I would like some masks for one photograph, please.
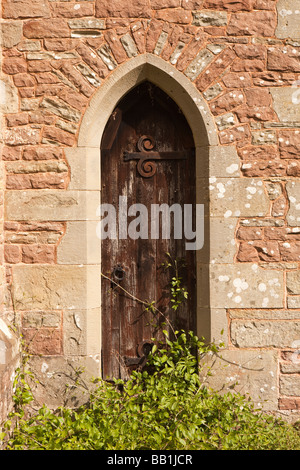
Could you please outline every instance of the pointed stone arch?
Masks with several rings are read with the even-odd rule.
[[[100,281],[101,272],[100,259],[101,242],[95,234],[98,221],[96,204],[101,202],[100,187],[100,144],[105,125],[118,102],[133,88],[142,82],[147,80],[158,86],[170,96],[182,110],[190,126],[194,137],[196,152],[197,203],[206,203],[205,218],[205,247],[197,253],[198,289],[197,329],[199,334],[209,339],[215,334],[210,315],[209,272],[211,226],[208,204],[208,186],[209,178],[228,176],[225,169],[229,167],[238,169],[238,159],[234,149],[230,146],[226,148],[219,146],[218,136],[213,117],[204,99],[193,83],[183,74],[162,59],[151,54],[143,54],[128,61],[117,68],[106,80],[93,96],[82,120],[79,132],[77,148],[66,148],[65,150],[71,171],[70,190],[79,192],[84,201],[80,204],[86,204],[86,220],[69,220],[67,231],[58,249],[58,264],[77,264],[86,266],[85,276],[86,288],[86,313],[85,317],[87,354],[97,357],[101,349],[101,337],[100,312],[101,308]],[[222,227],[213,223],[217,238]],[[239,172],[233,171],[233,176],[237,176]],[[230,229],[233,232],[235,225]]]
[[[220,145],[216,126],[208,105],[195,85],[186,75],[164,60],[149,52],[132,58],[115,68],[95,91],[81,120],[77,147],[63,147],[70,170],[70,182],[67,190],[41,190],[17,192],[18,204],[14,203],[14,190],[6,199],[6,210],[10,220],[45,220],[45,213],[48,221],[66,221],[66,230],[57,249],[56,265],[16,266],[14,271],[13,295],[16,308],[24,311],[29,309],[39,311],[43,309],[63,312],[63,350],[61,354],[65,360],[85,358],[88,370],[94,375],[100,374],[101,330],[101,241],[97,236],[97,226],[99,222],[98,209],[101,202],[100,143],[106,123],[117,103],[133,88],[146,79],[166,92],[182,110],[193,133],[196,152],[196,179],[197,185],[196,202],[205,205],[205,247],[197,252],[197,294],[198,298],[197,319],[198,333],[209,339],[218,340],[222,329],[228,329],[226,309],[235,305],[228,294],[237,271],[246,269],[233,264],[236,251],[235,232],[239,216],[251,216],[251,209],[243,209],[238,213],[237,209],[242,205],[239,200],[242,188],[242,196],[247,203],[246,180],[240,178],[239,161],[234,145]],[[228,283],[221,282],[221,290],[215,280],[228,278]],[[235,209],[228,207],[236,198],[238,202]],[[269,209],[265,204],[260,206],[263,213]],[[248,299],[242,306],[248,306]],[[209,286],[213,281],[214,289]]]

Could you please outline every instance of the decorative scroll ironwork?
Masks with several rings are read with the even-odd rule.
[[[154,139],[150,136],[142,135],[137,144],[139,152],[132,152],[124,151],[124,161],[138,160],[137,165],[137,169],[140,175],[147,178],[152,177],[156,173],[157,165],[154,160],[187,159],[191,154],[191,150],[181,151],[168,151],[162,152],[154,151],[155,145]]]
[[[126,366],[137,366],[140,368],[144,367],[145,364],[154,344],[153,341],[149,340],[145,340],[138,344],[137,349],[137,357],[132,357],[124,356],[124,362]]]

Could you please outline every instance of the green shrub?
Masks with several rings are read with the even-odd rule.
[[[2,438],[6,440],[5,449],[46,450],[212,450],[300,450],[300,435],[296,428],[280,420],[254,410],[253,404],[243,396],[235,393],[220,394],[204,386],[199,379],[199,358],[210,352],[216,352],[217,348],[213,345],[206,345],[191,333],[177,332],[176,340],[170,341],[167,335],[164,344],[155,345],[148,359],[146,370],[133,372],[128,382],[119,380],[110,384],[100,379],[90,397],[88,403],[76,410],[60,407],[55,412],[44,406],[33,416],[25,418],[26,407],[32,398],[24,373],[20,375],[15,397],[16,409],[5,424]]]

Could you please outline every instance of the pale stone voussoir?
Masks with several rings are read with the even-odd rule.
[[[46,190],[24,191],[12,190],[6,192],[6,216],[7,220],[47,220],[52,221],[85,220],[98,220],[97,212],[100,202],[100,195],[99,191],[72,191]]]

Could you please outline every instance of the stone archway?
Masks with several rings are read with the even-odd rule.
[[[48,357],[46,362],[41,358],[36,358],[42,372],[57,368],[61,361],[85,364],[87,372],[95,376],[100,374],[101,332],[101,294],[100,290],[101,268],[101,242],[96,233],[99,218],[97,210],[101,202],[100,185],[100,143],[106,123],[114,108],[124,95],[144,80],[148,80],[166,92],[182,110],[192,131],[195,143],[196,159],[197,203],[205,204],[205,247],[197,253],[197,322],[198,334],[209,340],[222,341],[221,330],[228,331],[227,308],[263,308],[270,285],[270,298],[269,307],[281,308],[283,304],[281,288],[283,284],[282,273],[278,274],[276,284],[273,273],[251,263],[235,264],[236,246],[235,233],[239,218],[267,215],[270,206],[260,178],[240,178],[240,166],[235,146],[230,144],[220,145],[216,127],[211,113],[206,102],[199,91],[187,76],[159,57],[146,53],[133,58],[118,66],[106,79],[93,95],[80,125],[77,147],[64,147],[71,174],[70,184],[66,190],[53,190],[17,191],[18,205],[15,204],[14,191],[6,198],[7,220],[44,220],[46,211],[48,221],[66,221],[66,231],[58,247],[56,265],[15,266],[13,276],[13,295],[15,309],[21,311],[54,311],[63,316],[64,347],[59,356]],[[257,288],[262,282],[268,291],[262,291]],[[244,351],[247,358],[251,356],[251,351]]]
[[[114,108],[124,95],[143,81],[147,80],[158,86],[170,96],[182,110],[188,121],[194,136],[196,151],[196,170],[199,187],[207,188],[207,184],[200,183],[208,180],[209,176],[215,174],[214,163],[219,147],[213,119],[203,98],[188,78],[161,59],[150,54],[146,54],[135,58],[118,67],[95,94],[92,99],[82,121],[79,134],[77,149],[66,149],[67,158],[71,168],[71,181],[69,189],[73,189],[85,193],[87,205],[95,191],[99,191],[101,178],[99,171],[100,153],[100,145],[103,132],[108,119]],[[101,242],[96,236],[95,226],[99,222],[95,212],[95,220],[77,221],[69,222],[69,228],[61,243],[58,253],[58,263],[74,263],[87,265],[87,272],[97,269],[98,274],[96,278],[92,275],[86,275],[87,291],[93,297],[96,291],[100,293],[100,277],[101,267],[99,263],[100,246]],[[198,287],[200,302],[204,301],[204,296],[209,287],[208,263],[209,255],[209,220],[207,211],[206,216],[206,237],[204,249],[197,253],[198,259],[198,266],[202,265],[201,272],[205,273],[204,277]],[[95,336],[95,314],[101,307],[100,302],[93,313],[87,309],[87,354],[94,354],[101,350],[100,335]],[[206,296],[206,304],[202,304],[197,321],[199,334],[210,337],[209,298]],[[236,165],[236,154],[230,149],[226,152],[231,162],[226,158],[228,165]],[[197,192],[197,200],[200,204],[204,196],[207,200],[206,190]],[[80,248],[77,244],[79,234],[83,243]],[[211,170],[209,165],[210,155],[212,164]],[[225,153],[220,148],[220,155]],[[93,332],[91,336],[89,331]]]

